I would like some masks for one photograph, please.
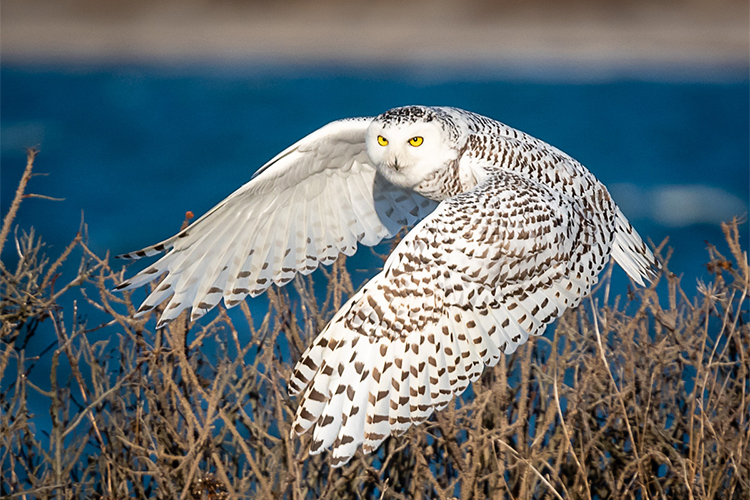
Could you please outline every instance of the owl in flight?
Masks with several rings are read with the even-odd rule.
[[[193,321],[223,301],[231,308],[248,296],[258,296],[273,283],[282,287],[298,273],[309,274],[321,264],[332,264],[340,253],[351,256],[359,243],[371,246],[416,223],[385,261],[384,268],[347,301],[299,359],[287,388],[292,395],[301,395],[292,433],[300,435],[312,428],[311,454],[332,447],[332,466],[346,464],[360,444],[368,454],[391,434],[400,434],[444,407],[483,372],[532,336],[542,334],[548,324],[588,294],[611,257],[641,286],[660,266],[604,187],[583,165],[555,147],[487,117],[455,108],[410,106],[388,110],[377,117],[346,119],[329,123],[280,153],[257,171],[251,180],[185,229],[166,241],[120,257],[135,259],[165,252],[160,260],[118,286],[119,291],[134,288],[168,274],[137,311],[138,318],[169,298],[158,328],[190,308]]]

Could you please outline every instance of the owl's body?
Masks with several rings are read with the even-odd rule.
[[[298,272],[308,274],[321,262],[330,264],[340,252],[351,255],[359,242],[371,245],[425,216],[396,247],[382,270],[342,307],[301,358],[289,383],[290,394],[302,394],[292,431],[301,434],[314,426],[312,453],[333,446],[333,465],[347,462],[361,443],[369,453],[391,434],[403,432],[449,402],[490,366],[534,335],[538,335],[568,307],[575,307],[590,291],[611,255],[639,285],[659,266],[603,186],[585,167],[554,147],[486,117],[453,108],[407,107],[393,109],[375,118],[344,120],[327,125],[278,155],[247,184],[185,230],[167,241],[124,257],[138,257],[169,250],[161,260],[118,288],[139,286],[168,270],[169,274],[138,311],[142,315],[173,294],[159,325],[191,306],[193,320],[215,306],[222,297],[229,308],[248,295],[260,294],[273,282],[283,286]]]

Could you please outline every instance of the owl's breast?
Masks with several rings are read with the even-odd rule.
[[[477,185],[478,181],[477,177],[472,169],[461,166],[458,159],[448,163],[446,167],[436,171],[417,185],[414,190],[423,196],[432,200],[441,201],[471,190]]]

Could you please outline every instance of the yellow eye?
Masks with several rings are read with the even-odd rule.
[[[419,136],[415,136],[417,137],[414,137],[409,140],[409,144],[415,147],[416,147],[420,146],[423,142],[423,137]]]
[[[382,146],[384,146],[388,145],[388,140],[381,135],[380,134],[377,138],[378,144]]]

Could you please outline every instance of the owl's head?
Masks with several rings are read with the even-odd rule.
[[[458,155],[455,126],[447,113],[440,108],[430,108],[422,106],[408,106],[390,110],[376,117],[368,128],[366,136],[366,146],[368,155],[383,176],[394,184],[405,187],[413,188],[437,171],[447,167]]]

